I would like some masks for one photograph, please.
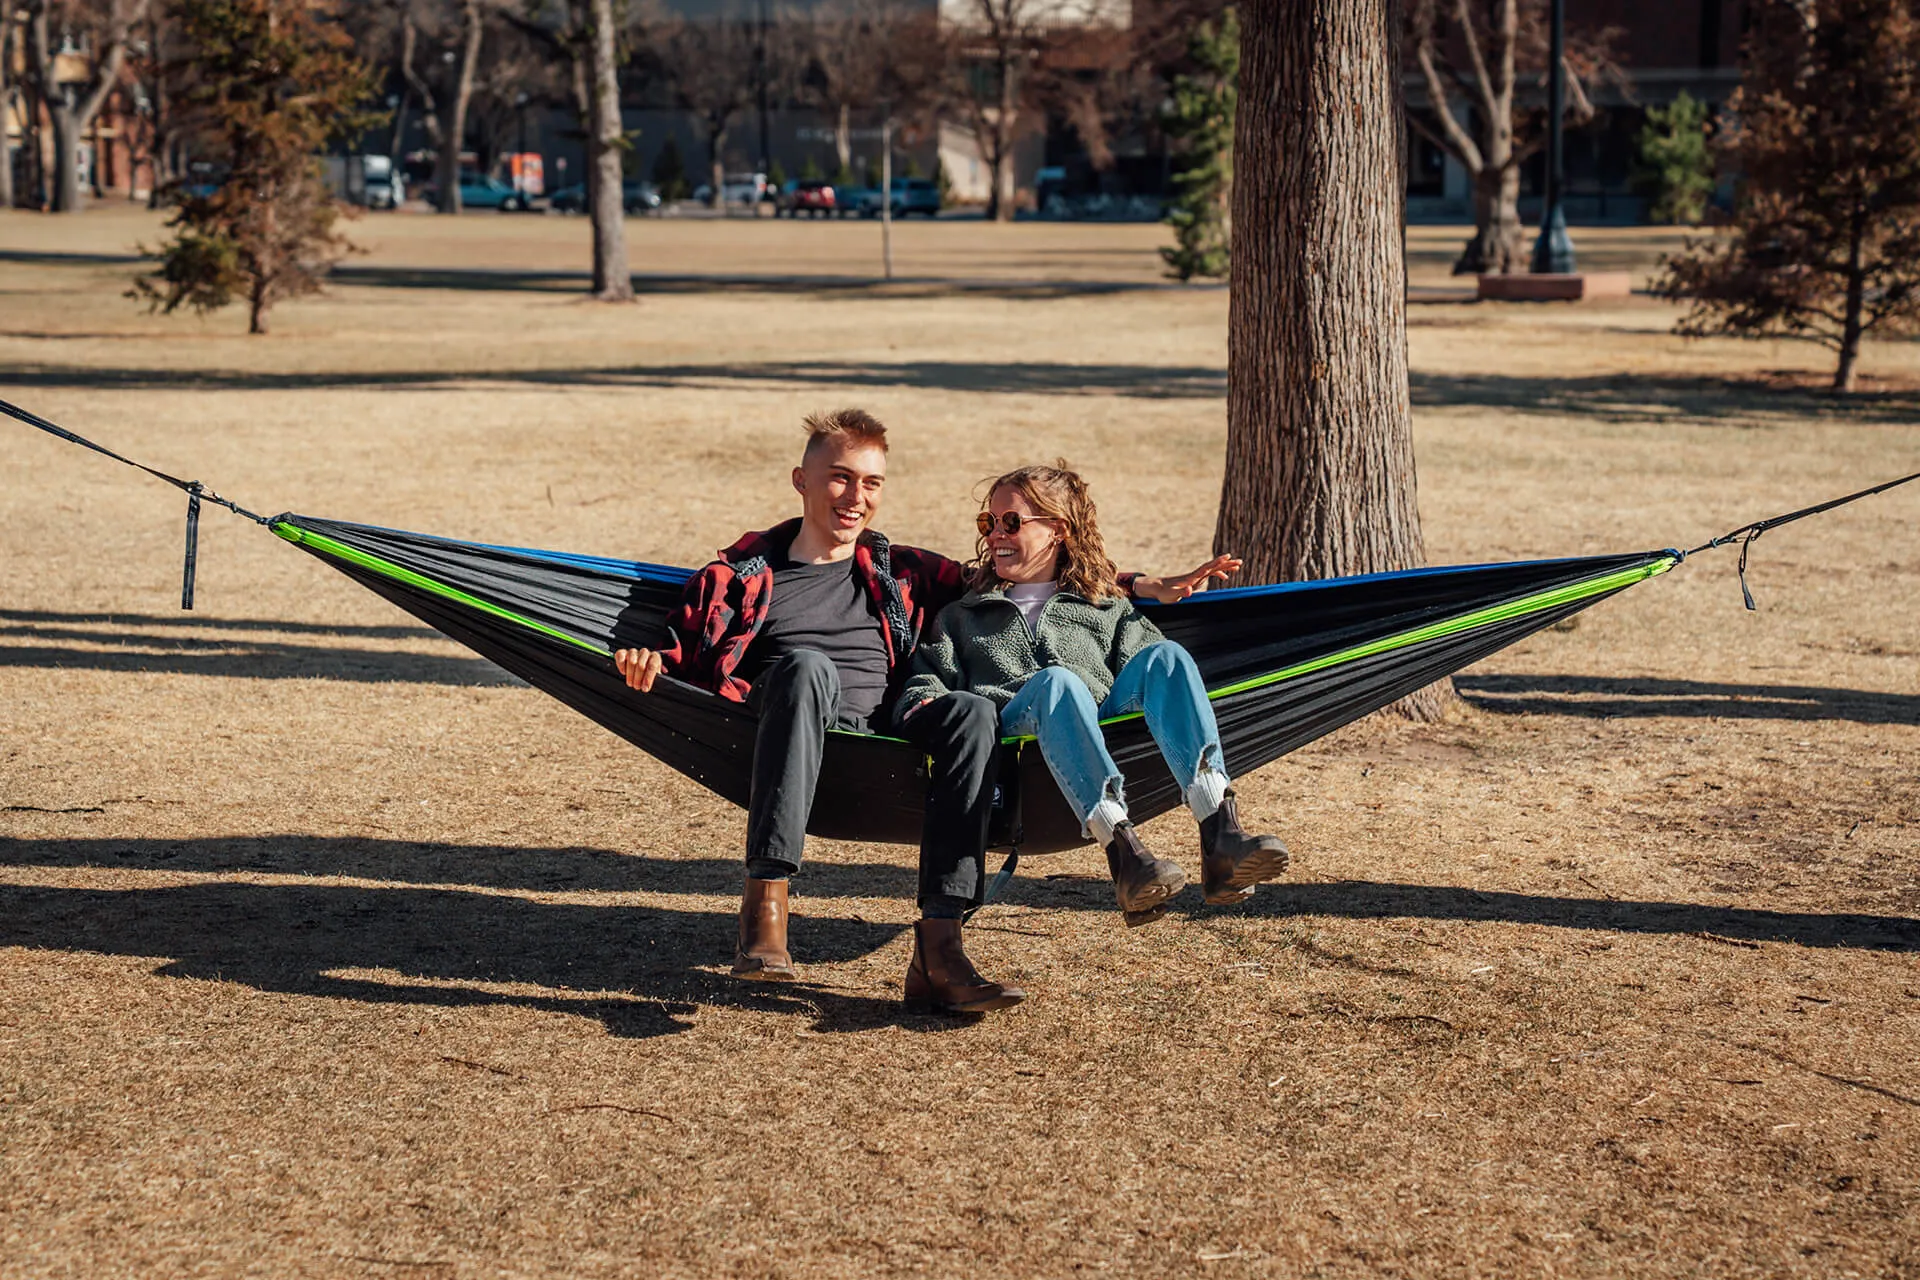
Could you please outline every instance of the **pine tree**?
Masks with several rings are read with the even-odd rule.
[[[1707,131],[1707,107],[1682,89],[1667,108],[1650,107],[1638,141],[1640,182],[1655,195],[1648,215],[1656,223],[1696,225],[1703,220],[1714,183],[1714,164]]]
[[[671,202],[687,199],[690,191],[684,160],[674,138],[668,137],[655,158],[651,175],[652,181],[662,201]]]
[[[230,170],[227,179],[209,195],[186,195],[168,224],[177,234],[159,249],[159,270],[136,281],[131,295],[168,314],[184,305],[202,314],[246,296],[250,333],[265,334],[271,307],[280,300],[318,292],[330,266],[352,248],[335,226],[341,211],[324,179],[319,153],[331,141],[359,134],[379,119],[366,108],[376,89],[370,70],[358,60],[331,7],[320,0],[174,0],[173,13],[197,73],[185,105],[205,124],[201,135]]]
[[[1691,242],[1654,281],[1654,293],[1693,304],[1675,328],[1684,335],[1781,336],[1820,343],[1837,352],[1832,390],[1850,392],[1863,338],[1920,330],[1920,23],[1909,0],[1771,0],[1757,6],[1738,89],[1729,102],[1719,148],[1740,183],[1728,231]]]
[[[1227,275],[1231,237],[1230,220],[1234,127],[1238,90],[1240,32],[1235,8],[1225,9],[1218,25],[1203,22],[1189,38],[1189,55],[1199,71],[1175,78],[1168,133],[1182,144],[1189,161],[1174,180],[1177,193],[1164,219],[1174,230],[1177,246],[1159,250],[1173,277],[1186,281],[1198,276],[1219,278]]]

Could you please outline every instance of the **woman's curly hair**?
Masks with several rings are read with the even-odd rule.
[[[1059,521],[1062,532],[1056,577],[1060,587],[1095,602],[1126,594],[1119,588],[1117,569],[1108,556],[1098,526],[1097,511],[1085,480],[1061,458],[1052,465],[1029,465],[998,476],[988,484],[983,511],[995,493],[1011,487],[1019,492],[1038,515]],[[968,586],[975,590],[988,590],[999,583],[984,534],[977,539],[974,563],[968,569]]]

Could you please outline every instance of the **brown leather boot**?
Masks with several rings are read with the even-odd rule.
[[[745,881],[739,920],[739,937],[732,974],[751,980],[788,981],[797,976],[788,948],[788,881],[747,877]]]
[[[1229,789],[1215,813],[1199,824],[1203,858],[1203,887],[1205,902],[1214,905],[1232,905],[1252,896],[1256,884],[1276,878],[1287,869],[1289,858],[1287,847],[1277,836],[1251,836],[1240,827],[1234,793]]]
[[[1185,886],[1186,876],[1178,864],[1157,857],[1144,846],[1131,822],[1123,822],[1114,829],[1114,838],[1105,849],[1116,892],[1116,898],[1126,924],[1130,928],[1155,922],[1165,915],[1167,902]]]
[[[904,1002],[909,1011],[954,1014],[974,1014],[1011,1007],[1025,999],[1024,990],[987,981],[973,966],[962,948],[961,920],[953,919],[921,919],[915,923],[915,950],[905,982]]]

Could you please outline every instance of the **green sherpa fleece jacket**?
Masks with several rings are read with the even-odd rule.
[[[1029,678],[1045,666],[1062,666],[1082,677],[1097,704],[1110,693],[1117,674],[1134,655],[1165,637],[1126,597],[1111,597],[1097,603],[1062,589],[1045,603],[1031,639],[1017,606],[998,588],[973,592],[944,608],[912,656],[909,676],[894,707],[895,721],[916,706],[954,691],[972,691],[1004,709]]]

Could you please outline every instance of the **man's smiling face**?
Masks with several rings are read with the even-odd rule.
[[[828,440],[807,455],[793,473],[793,485],[803,498],[803,521],[813,537],[826,545],[840,546],[853,544],[876,516],[885,480],[886,452],[876,445],[852,439]]]

